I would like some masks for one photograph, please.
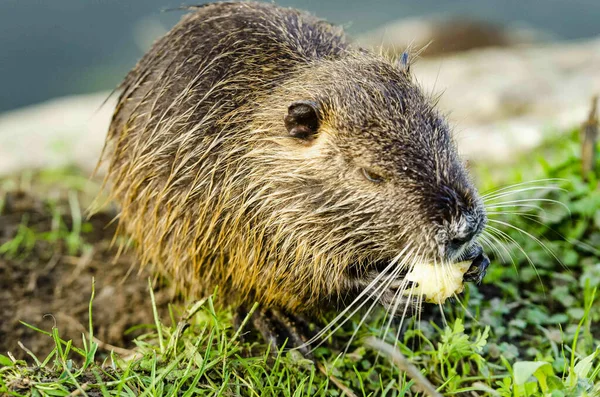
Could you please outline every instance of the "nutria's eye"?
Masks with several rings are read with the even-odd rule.
[[[371,170],[364,168],[362,168],[362,173],[365,178],[369,181],[373,183],[377,183],[378,184],[383,182],[384,178],[380,175],[376,173]]]
[[[291,136],[305,140],[309,140],[313,138],[317,131],[319,126],[319,122],[317,104],[311,101],[295,101],[288,108],[288,114],[285,116],[284,121],[287,131]]]

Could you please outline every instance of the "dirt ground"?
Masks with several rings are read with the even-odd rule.
[[[115,232],[114,215],[104,212],[92,217],[80,235],[84,245],[71,256],[65,240],[52,241],[42,238],[30,238],[23,242],[17,253],[0,253],[0,355],[9,352],[17,358],[26,358],[27,352],[19,346],[19,342],[39,357],[45,357],[55,345],[51,337],[24,326],[21,321],[47,331],[57,326],[62,338],[66,340],[72,339],[76,346],[82,346],[82,332],[86,332],[88,325],[88,310],[92,289],[92,279],[95,278],[95,298],[93,302],[94,332],[105,352],[112,346],[127,348],[133,347],[132,341],[143,329],[127,333],[128,329],[136,325],[154,323],[148,285],[148,272],[138,272],[133,255],[125,254],[116,259],[117,247],[110,245]],[[33,230],[39,237],[52,230],[53,220],[56,228],[56,205],[53,209],[48,204],[23,193],[11,193],[3,197],[4,205],[0,207],[0,246],[20,235],[24,236],[22,225],[26,222],[27,230]],[[167,320],[167,305],[171,295],[166,289],[154,288],[162,320]],[[71,228],[72,218],[61,211],[66,230]]]

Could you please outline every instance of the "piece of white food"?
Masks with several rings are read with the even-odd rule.
[[[472,263],[467,261],[454,264],[441,266],[428,263],[417,263],[410,272],[406,274],[405,279],[414,283],[415,285],[406,289],[404,294],[413,296],[424,295],[426,302],[440,304],[445,302],[449,297],[462,292],[464,288],[463,278]]]

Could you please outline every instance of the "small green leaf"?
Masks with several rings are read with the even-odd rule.
[[[585,357],[578,362],[575,366],[574,371],[578,378],[583,379],[587,378],[588,374],[592,367],[594,359],[599,351],[596,351],[591,354]]]
[[[514,381],[516,385],[523,385],[533,376],[536,371],[544,366],[549,366],[551,371],[552,371],[550,363],[542,361],[520,361],[513,364]]]
[[[69,396],[70,392],[61,388],[59,389],[43,388],[43,389],[39,388],[43,391],[44,395],[59,397]]]
[[[1,354],[0,355],[0,366],[9,367],[13,366],[14,364],[10,358]]]
[[[559,393],[555,396],[564,396],[564,393],[560,392],[565,389],[562,379],[558,377],[555,375],[550,375],[552,376],[548,376],[546,380],[549,391],[551,391],[553,396],[556,394],[553,394],[557,392]]]

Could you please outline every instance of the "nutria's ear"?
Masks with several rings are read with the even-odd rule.
[[[313,139],[319,127],[319,114],[318,105],[312,101],[297,101],[290,104],[288,108],[288,112],[284,119],[285,126],[288,132],[291,136],[305,140]]]

